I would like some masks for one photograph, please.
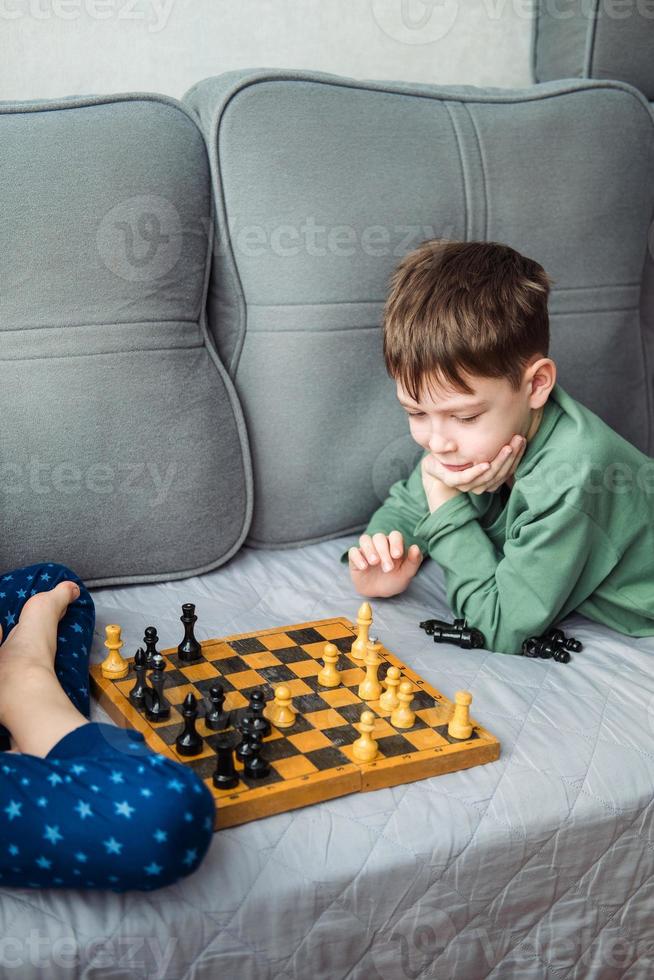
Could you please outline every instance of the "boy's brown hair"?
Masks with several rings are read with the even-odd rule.
[[[417,403],[424,385],[434,376],[445,386],[470,394],[474,391],[464,380],[461,372],[508,380],[513,390],[518,391],[524,369],[536,355],[547,357],[549,349],[548,298],[552,281],[540,264],[502,243],[476,241],[468,242],[434,239],[426,241],[402,258],[392,275],[389,294],[384,308],[383,352],[388,374],[399,382]]]

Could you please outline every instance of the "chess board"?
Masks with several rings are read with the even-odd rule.
[[[392,663],[416,686],[411,706],[417,716],[413,728],[398,731],[389,724],[390,712],[381,708],[378,701],[363,702],[356,692],[366,670],[348,655],[357,630],[347,618],[333,618],[202,641],[203,659],[191,665],[180,662],[175,648],[160,651],[165,659],[165,695],[172,707],[169,719],[153,724],[129,702],[128,695],[135,682],[131,659],[129,675],[118,681],[103,678],[100,665],[91,666],[91,687],[100,704],[117,724],[141,730],[150,748],[194,769],[211,791],[217,803],[215,828],[219,829],[350,793],[387,787],[490,762],[499,758],[500,742],[475,721],[470,739],[458,740],[448,736],[447,726],[454,704],[382,646],[379,651],[382,660],[378,675],[381,681]],[[237,759],[239,786],[229,791],[215,789],[211,780],[216,767],[215,746],[228,732],[215,732],[207,727],[202,716],[209,703],[208,690],[219,681],[226,694],[224,709],[232,712],[231,722],[236,725],[248,704],[249,692],[260,687],[268,700],[279,683],[289,686],[298,718],[292,728],[273,731],[263,742],[265,758],[272,764],[269,777],[249,781]],[[183,728],[182,702],[190,691],[202,702],[196,729],[204,738],[202,754],[190,758],[177,755],[174,742]],[[373,734],[379,749],[376,759],[368,764],[355,761],[351,745],[360,735],[356,722],[367,708],[377,716]],[[338,648],[342,685],[326,689],[317,683],[324,645],[328,640]]]

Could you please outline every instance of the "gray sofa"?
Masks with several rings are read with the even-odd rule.
[[[512,91],[360,81],[321,73],[256,69],[199,81],[180,102],[149,93],[0,105],[3,225],[13,247],[3,249],[0,300],[3,383],[2,569],[49,557],[73,566],[94,588],[98,629],[92,657],[101,660],[105,624],[121,622],[128,651],[155,622],[164,647],[178,642],[180,602],[196,602],[200,638],[341,615],[354,619],[359,602],[339,557],[394,481],[407,473],[417,458],[380,357],[380,315],[388,277],[402,252],[432,235],[505,241],[540,261],[552,276],[552,349],[562,385],[646,453],[654,453],[654,316],[651,233],[654,204],[654,124],[645,95],[623,82],[567,79]],[[200,871],[174,887],[147,895],[0,890],[1,933],[23,945],[31,928],[47,945],[41,967],[24,954],[24,976],[68,976],[71,955],[81,976],[223,978],[595,978],[648,976],[651,934],[654,637],[630,640],[574,614],[564,623],[585,645],[569,666],[435,645],[416,626],[427,615],[448,616],[440,570],[427,561],[403,596],[373,602],[376,628],[383,642],[450,698],[460,686],[473,690],[475,716],[502,741],[502,757],[494,764],[386,790],[357,794],[219,832]],[[72,944],[68,962],[56,949],[61,937]]]
[[[536,0],[531,53],[534,80],[541,82],[564,77],[608,79],[620,79],[638,88],[650,101],[654,101],[654,7],[649,0],[566,0],[565,4],[554,0]]]

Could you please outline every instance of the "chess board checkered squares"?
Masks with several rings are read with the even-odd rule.
[[[249,789],[268,786],[282,781],[286,782],[298,778],[304,778],[342,766],[349,766],[349,761],[329,740],[323,733],[306,724],[299,726],[304,730],[298,731],[294,728],[293,734],[283,734],[274,728],[271,736],[265,740],[265,756],[271,767],[269,775],[262,779],[252,780],[245,776],[242,763],[236,760],[235,764],[240,782],[229,795],[239,794]],[[213,735],[207,739],[209,751],[200,756],[184,760],[192,765],[195,772],[212,788],[211,778],[215,769],[215,752],[217,737]]]
[[[171,714],[169,718],[160,723],[148,722],[151,727],[156,730],[163,725],[170,725],[173,721],[182,725],[183,719],[175,706],[183,702],[188,693],[192,693],[201,700],[202,693],[192,684],[188,682],[182,677],[180,685],[169,688],[167,678],[164,688],[164,694],[171,706]],[[135,677],[128,674],[125,679],[113,683],[115,687],[129,702],[129,694],[135,683]],[[164,677],[168,678],[170,674],[166,672]],[[140,710],[138,714],[144,714]]]

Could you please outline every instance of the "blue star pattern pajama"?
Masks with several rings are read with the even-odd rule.
[[[102,888],[121,892],[130,889],[149,890],[168,885],[197,868],[209,847],[213,831],[214,803],[211,793],[191,770],[148,749],[140,732],[90,722],[65,735],[44,758],[25,754],[0,754],[0,886]],[[78,576],[65,566],[44,562],[0,575],[0,619],[6,639],[17,622],[23,605],[31,595],[51,589],[64,579],[78,582],[81,592],[59,623],[55,670],[66,695],[85,717],[89,717],[88,665],[95,621],[94,600]]]

